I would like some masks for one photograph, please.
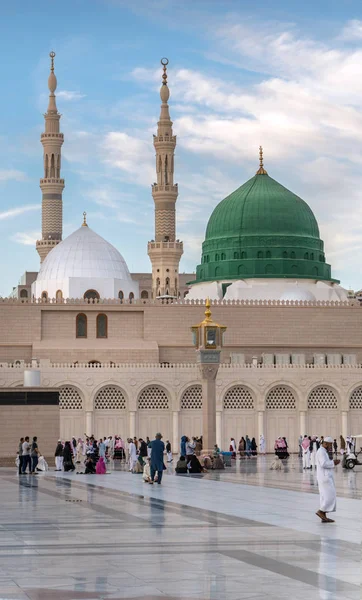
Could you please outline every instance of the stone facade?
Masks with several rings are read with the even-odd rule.
[[[41,386],[61,388],[60,418],[62,438],[93,433],[98,436],[111,434],[153,436],[159,429],[177,452],[180,435],[199,435],[202,430],[201,378],[189,328],[200,320],[204,308],[201,303],[187,301],[171,304],[143,300],[125,304],[115,300],[90,303],[79,301],[31,303],[8,299],[0,301],[0,325],[2,333],[0,348],[0,387],[22,386],[25,364],[33,359],[41,368]],[[360,334],[362,314],[358,301],[341,303],[215,303],[212,307],[213,318],[227,327],[216,384],[216,423],[218,444],[227,449],[230,437],[266,435],[269,452],[273,447],[275,436],[285,435],[295,451],[299,433],[336,436],[362,432],[362,343]],[[77,338],[76,321],[79,313],[87,317],[87,338]],[[97,317],[100,313],[107,316],[107,338],[97,338]],[[8,425],[2,420],[1,430]]]

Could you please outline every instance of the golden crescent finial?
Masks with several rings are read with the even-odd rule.
[[[51,71],[54,72],[54,59],[56,55],[57,54],[53,51],[52,50],[49,54],[49,55],[51,59]]]
[[[161,61],[160,61],[163,66],[162,84],[165,85],[167,85],[167,65],[169,64],[169,60],[166,58],[162,58]]]
[[[86,220],[86,216],[87,214],[84,210],[83,215],[83,221],[82,226],[86,227],[88,226]]]
[[[255,173],[258,175],[262,175],[260,174],[266,175],[268,174],[266,170],[264,169],[263,158],[263,148],[260,144],[259,149],[259,168],[257,172]]]

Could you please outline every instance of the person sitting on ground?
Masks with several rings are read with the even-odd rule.
[[[105,461],[103,456],[101,456],[98,461],[96,467],[96,474],[106,474],[106,466]]]
[[[151,480],[151,473],[150,468],[151,470],[150,463],[150,458],[147,458],[147,460],[144,464],[143,471],[143,481],[147,483],[149,483]]]
[[[85,474],[95,474],[96,472],[95,464],[92,453],[88,452],[87,453],[87,458],[85,464]]]
[[[203,455],[205,456],[201,456],[199,460],[201,465],[205,470],[209,470],[212,469],[212,460],[210,456],[208,455]]]
[[[176,466],[175,471],[178,474],[187,474],[188,470],[187,469],[187,461],[185,456],[181,455],[178,461]]]
[[[216,455],[214,451],[214,457],[212,467],[213,470],[222,470],[225,468],[222,456],[219,451],[218,455],[217,453]]]
[[[190,474],[191,473],[199,473],[203,472],[203,468],[200,463],[197,457],[194,454],[189,457],[190,459],[187,465]]]
[[[219,456],[221,451],[220,450],[220,449],[217,444],[214,445],[213,456],[214,458]]]

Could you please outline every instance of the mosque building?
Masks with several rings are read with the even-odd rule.
[[[51,68],[48,84],[50,94],[41,141],[43,146],[42,211],[42,236],[35,244],[40,258],[40,272],[26,272],[10,298],[0,299],[0,389],[19,388],[23,385],[26,366],[39,367],[42,387],[60,390],[60,428],[62,439],[87,434],[152,437],[159,430],[177,452],[181,435],[200,435],[202,431],[202,402],[201,379],[190,329],[202,317],[205,298],[210,298],[213,317],[227,327],[216,384],[216,435],[219,446],[226,448],[230,438],[266,436],[268,452],[273,450],[275,437],[286,436],[295,451],[299,434],[333,435],[362,433],[362,315],[359,300],[350,297],[331,273],[315,216],[307,203],[277,182],[265,171],[261,147],[257,174],[218,204],[208,220],[197,274],[179,274],[183,245],[176,233],[176,202],[180,191],[174,180],[176,138],[169,112],[168,60],[162,59],[161,114],[153,141],[156,157],[156,182],[151,186],[155,212],[155,233],[147,248],[152,267],[152,273],[130,273],[121,252],[97,234],[85,217],[79,228],[63,240],[62,233],[63,214],[62,198],[65,182],[62,177],[61,150],[64,141],[56,101],[55,53],[51,53]],[[1,431],[8,447],[14,444],[11,427],[2,420]],[[45,440],[51,449],[55,440]]]

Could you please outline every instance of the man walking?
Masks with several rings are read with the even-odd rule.
[[[167,439],[166,444],[167,462],[169,463],[173,461],[172,455],[172,451],[171,444],[169,440],[168,441]]]
[[[137,461],[137,452],[135,444],[131,437],[130,439],[129,437],[129,471],[131,472],[135,466]]]
[[[60,439],[58,441],[55,452],[55,463],[56,467],[55,471],[62,471],[63,465],[63,445]]]
[[[332,450],[333,439],[330,437],[325,437],[316,455],[317,463],[317,476],[320,498],[320,508],[316,514],[324,523],[332,523],[335,521],[327,517],[326,513],[331,512],[335,512],[336,508],[336,493],[333,469],[341,462],[336,459],[333,460],[329,458],[329,454]]]
[[[31,447],[29,443],[29,436],[26,436],[23,443],[22,448],[22,457],[23,459],[22,474],[25,474],[27,466],[29,467],[29,473],[31,473],[31,457],[30,455],[31,451]]]
[[[151,479],[150,484],[153,484],[156,472],[157,472],[157,482],[160,486],[161,482],[164,468],[163,457],[165,449],[165,445],[162,441],[162,437],[161,433],[157,433],[154,440],[151,443]]]
[[[310,441],[307,435],[305,435],[302,442],[303,462],[303,469],[309,469],[310,467]]]
[[[23,452],[22,447],[24,442],[24,438],[22,437],[21,436],[20,441],[18,447],[18,454],[19,460],[18,473],[19,475],[22,473],[23,467]]]

